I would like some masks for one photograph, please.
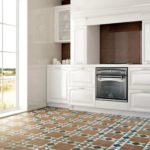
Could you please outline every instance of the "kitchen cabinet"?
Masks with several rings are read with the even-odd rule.
[[[148,64],[150,64],[150,20],[148,21],[143,21],[143,63]]]
[[[100,58],[100,54],[99,48],[100,50],[100,41],[99,26],[89,26],[79,25],[75,25],[73,26],[72,27],[72,31],[71,36],[72,34],[72,38],[71,43],[72,41],[71,49],[72,51],[71,56],[72,64],[99,64]]]
[[[69,79],[70,77],[69,86],[78,87],[94,87],[95,85],[95,69],[90,67],[74,67],[74,68],[70,70]]]
[[[137,68],[129,68],[129,99],[130,107],[131,111],[135,111],[150,112],[150,68],[148,67],[142,67],[144,66]]]
[[[150,91],[150,68],[148,67],[142,67],[138,68],[130,68],[129,71],[129,88],[134,90],[135,89],[145,89],[143,90],[149,89]]]
[[[69,43],[70,41],[70,5],[61,5],[63,6],[58,6],[54,8],[54,13],[55,23],[54,27],[55,25],[55,42],[62,43]]]
[[[95,103],[94,96],[95,98],[94,94],[94,92],[95,94],[94,89],[88,88],[81,88],[77,87],[79,88],[73,88],[69,90],[69,98],[71,105],[87,106],[92,107],[93,107]]]
[[[95,101],[95,69],[94,67],[90,67],[86,66],[87,67],[82,66],[84,67],[72,67],[74,68],[70,69],[69,78],[69,100],[71,104],[71,105],[75,105],[86,106],[94,107]]]
[[[150,92],[149,90],[145,91],[147,90],[132,90],[134,91],[130,91],[129,94],[130,103],[130,107],[132,111],[148,112],[150,112]]]
[[[54,66],[48,66],[47,73],[47,103],[67,103],[68,101],[67,97],[68,79],[68,69],[64,67]]]
[[[73,32],[72,37],[73,37],[72,46],[71,60],[72,64],[86,64],[86,48],[87,50],[86,42],[87,32],[86,34],[87,27],[83,26],[81,26],[73,28]]]

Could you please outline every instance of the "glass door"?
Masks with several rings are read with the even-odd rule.
[[[17,82],[18,84],[16,72],[17,70],[17,58],[18,54],[17,49],[17,16],[17,0],[0,0],[0,111],[8,111],[8,110],[16,108],[18,106],[17,99]]]

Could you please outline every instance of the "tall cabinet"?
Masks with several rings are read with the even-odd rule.
[[[143,21],[143,63],[146,64],[150,64],[150,20],[148,21]]]
[[[100,46],[100,40],[99,27],[97,26],[93,26],[77,25],[73,25],[72,27],[71,36],[71,40],[72,44],[71,49],[71,59],[72,64],[98,64],[100,59],[100,50],[99,52]]]

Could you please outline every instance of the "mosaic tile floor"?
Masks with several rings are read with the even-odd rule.
[[[53,108],[47,107],[47,108],[26,113],[23,113],[18,115],[0,119],[0,150],[37,150],[95,150],[93,149],[100,150],[150,150],[150,119],[113,115],[94,113],[81,112],[73,111],[67,109]]]

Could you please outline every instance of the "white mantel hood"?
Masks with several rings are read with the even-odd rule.
[[[115,9],[119,7],[119,8],[122,7],[134,7],[141,6],[150,5],[150,0],[71,0],[72,10],[75,11],[85,11],[98,10],[102,9],[101,10],[111,9],[113,8]]]

